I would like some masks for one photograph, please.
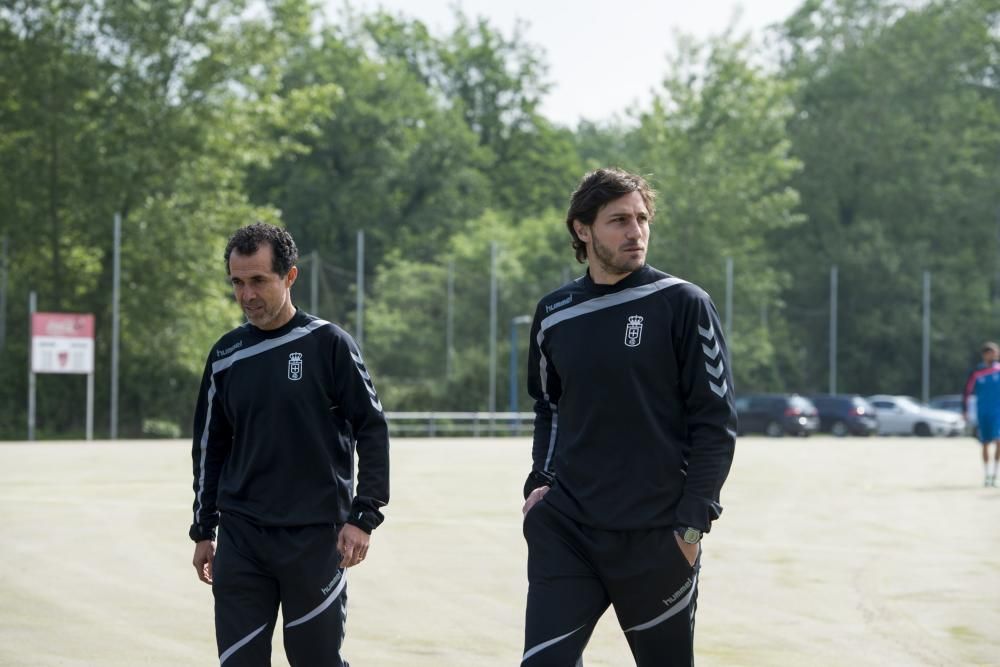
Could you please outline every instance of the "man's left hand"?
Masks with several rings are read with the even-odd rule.
[[[340,567],[349,568],[362,562],[367,554],[371,536],[358,527],[351,524],[345,524],[341,529],[338,536],[337,549],[341,556]]]
[[[679,547],[691,566],[693,567],[697,558],[700,547],[699,543],[689,544],[683,541],[681,537],[675,533],[674,535]]]

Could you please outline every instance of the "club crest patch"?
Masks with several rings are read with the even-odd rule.
[[[297,381],[301,379],[303,375],[303,357],[302,353],[294,352],[289,355],[287,375],[288,379],[293,381]]]
[[[630,347],[637,347],[640,345],[644,319],[642,316],[635,315],[627,317],[624,345]]]

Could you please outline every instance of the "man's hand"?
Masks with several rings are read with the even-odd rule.
[[[349,568],[362,562],[367,554],[370,541],[370,535],[358,527],[351,524],[344,524],[338,536],[337,549],[341,556],[340,567]]]
[[[693,567],[697,558],[701,544],[696,543],[694,544],[689,544],[683,541],[681,537],[675,533],[674,535],[679,547],[686,558],[689,564]]]
[[[196,543],[192,562],[201,581],[211,585],[213,582],[213,566],[216,549],[216,543],[211,540],[204,540]]]
[[[529,510],[538,502],[542,499],[544,495],[548,492],[551,487],[547,486],[542,486],[531,491],[524,503],[522,510],[522,516],[526,515]]]

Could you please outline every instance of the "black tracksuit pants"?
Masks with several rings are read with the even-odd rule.
[[[692,568],[677,544],[674,531],[669,527],[630,531],[597,530],[577,523],[542,500],[525,517],[523,529],[528,546],[528,589],[523,667],[575,667],[583,664],[582,653],[599,618],[612,604],[638,667],[692,666],[693,662],[693,638],[700,556]]]
[[[232,513],[221,517],[213,572],[216,633],[220,664],[226,667],[269,667],[272,637],[280,603],[284,623],[283,636],[286,655],[292,667],[323,665],[350,667],[340,656],[346,613],[346,580],[336,548],[338,530],[334,525],[316,525],[297,527],[260,527]]]

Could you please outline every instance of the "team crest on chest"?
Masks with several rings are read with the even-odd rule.
[[[630,347],[637,347],[640,345],[644,319],[642,316],[632,315],[627,318],[624,345]]]
[[[289,355],[287,376],[289,380],[296,381],[300,380],[303,375],[303,370],[302,353],[294,352]]]

